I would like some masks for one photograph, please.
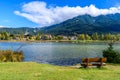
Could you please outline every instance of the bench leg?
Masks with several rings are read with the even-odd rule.
[[[101,65],[98,65],[97,68],[101,68]]]
[[[86,68],[89,66],[86,65],[82,67]]]

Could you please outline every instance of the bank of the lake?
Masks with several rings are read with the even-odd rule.
[[[85,69],[83,68],[77,69],[79,68],[69,66],[67,67],[61,66],[57,66],[46,64],[40,64],[32,62],[16,62],[12,63],[0,63],[0,80],[120,80],[120,65],[118,64],[106,64],[108,65],[100,69],[96,68]]]
[[[99,42],[98,43],[102,42],[100,43],[108,43],[112,41],[113,40],[0,40],[0,42],[68,42],[81,43],[89,43],[87,42],[94,43],[95,41],[95,43]],[[115,41],[116,43],[120,43],[120,41]]]

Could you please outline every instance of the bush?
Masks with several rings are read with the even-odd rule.
[[[0,61],[3,62],[21,62],[24,58],[23,52],[22,51],[18,51],[6,50],[0,50]]]
[[[110,63],[120,63],[120,53],[114,50],[113,47],[113,43],[112,42],[108,44],[110,46],[105,50],[103,50],[103,57],[106,57],[107,58],[107,62]]]

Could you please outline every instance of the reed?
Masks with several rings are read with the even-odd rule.
[[[0,50],[0,61],[3,62],[19,62],[23,61],[24,57],[23,52],[22,51],[18,51],[8,50]]]

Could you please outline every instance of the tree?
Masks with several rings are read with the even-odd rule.
[[[59,35],[57,37],[56,35],[56,40],[63,40],[63,36]]]
[[[120,41],[120,34],[117,34],[116,36],[116,40],[119,41]]]
[[[103,57],[106,57],[107,58],[107,62],[112,63],[120,63],[120,53],[114,50],[113,46],[113,42],[110,42],[108,45],[110,46],[105,50],[103,50]]]
[[[87,40],[91,40],[91,38],[87,33],[85,36],[86,41]]]
[[[41,40],[49,40],[48,35],[43,35],[45,34],[41,35]]]
[[[40,40],[40,34],[37,34],[36,36],[36,40]]]
[[[101,34],[100,37],[101,40],[106,40],[104,38],[104,34]]]
[[[109,32],[109,34],[105,34],[104,39],[107,40],[112,40],[112,36]]]
[[[97,31],[96,33],[93,33],[92,36],[93,41],[94,40],[98,40],[99,38]]]
[[[78,40],[85,40],[85,35],[84,34],[80,34],[79,36],[78,34]]]
[[[3,40],[9,40],[10,38],[10,33],[6,32],[2,32],[0,37],[2,41]]]

